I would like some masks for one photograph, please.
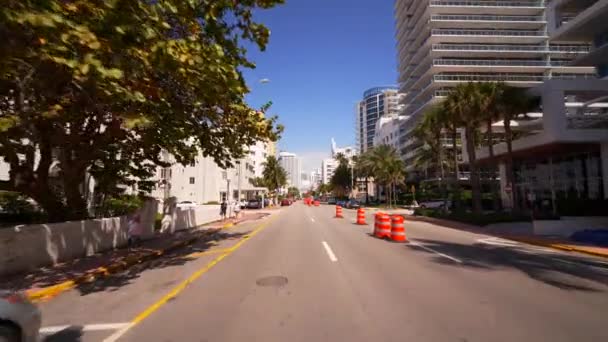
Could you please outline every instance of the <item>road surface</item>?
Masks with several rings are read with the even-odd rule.
[[[309,207],[297,203],[268,218],[228,230],[212,242],[203,242],[153,263],[141,265],[122,274],[70,291],[42,305],[45,341],[226,341],[504,341],[608,341],[608,261],[601,259],[559,252],[420,222],[405,222],[409,244],[397,244],[370,237],[372,226],[354,226],[355,211],[345,210],[345,219],[335,219],[333,206]]]

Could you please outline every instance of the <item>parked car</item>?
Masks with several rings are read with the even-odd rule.
[[[337,200],[336,203],[337,206],[340,206],[344,208],[346,207],[347,201],[343,200]]]
[[[330,204],[328,205],[337,204],[337,200],[335,198],[331,197],[329,199],[328,197],[327,203]]]
[[[178,209],[179,208],[183,208],[185,209],[192,208],[196,208],[198,204],[196,202],[190,201],[182,201],[177,204]]]
[[[23,294],[10,291],[0,290],[0,341],[15,342],[36,342],[39,338],[39,332],[41,324],[41,314],[38,308]]]
[[[260,209],[261,207],[261,201],[257,200],[249,200],[246,207],[248,209]]]
[[[429,200],[427,201],[419,202],[418,207],[422,209],[440,209],[444,208],[445,203],[444,200]],[[448,208],[452,207],[451,206],[451,202],[449,199],[447,202]]]
[[[346,208],[351,209],[357,209],[361,208],[361,204],[356,200],[352,199],[348,201],[347,201],[345,205]]]
[[[281,206],[290,206],[292,203],[290,199],[283,199],[281,202]]]
[[[243,209],[247,208],[248,202],[249,201],[243,200],[241,201],[240,202],[240,208]]]

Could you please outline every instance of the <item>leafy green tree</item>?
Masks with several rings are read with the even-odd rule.
[[[10,180],[0,182],[0,190],[16,191],[34,199],[47,213],[51,222],[87,217],[84,180],[88,172],[98,180],[98,192],[113,192],[122,185],[136,185],[143,193],[155,186],[149,180],[158,166],[166,166],[161,157],[163,151],[170,153],[179,163],[188,164],[200,153],[213,158],[222,167],[232,166],[232,160],[244,156],[244,148],[260,140],[276,140],[282,128],[276,125],[276,119],[265,117],[267,105],[260,111],[252,110],[243,99],[248,90],[241,72],[245,68],[253,68],[254,64],[247,59],[245,46],[256,45],[263,51],[269,39],[269,29],[253,21],[253,10],[270,8],[284,0],[200,1],[165,0],[157,1],[107,0],[4,0],[0,9],[0,122],[0,155],[10,166]]]
[[[289,187],[288,190],[288,196],[295,198],[299,198],[300,196],[300,192],[298,188],[296,187]]]
[[[266,160],[263,164],[264,169],[263,172],[263,184],[268,187],[271,192],[277,193],[279,189],[287,184],[287,174],[280,164],[275,156],[269,155]]]

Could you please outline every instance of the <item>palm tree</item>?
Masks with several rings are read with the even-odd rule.
[[[530,96],[525,89],[509,86],[505,86],[498,101],[498,107],[503,119],[505,135],[505,139],[507,147],[507,161],[506,165],[507,177],[507,183],[512,185],[511,197],[511,201],[514,211],[519,211],[519,205],[516,191],[513,185],[514,180],[513,159],[513,151],[512,147],[513,135],[511,124],[512,120],[516,119],[519,115],[527,113],[539,106],[539,98]]]
[[[444,154],[445,150],[443,144],[442,137],[444,130],[447,112],[443,105],[438,105],[431,108],[429,111],[425,112],[423,118],[418,124],[414,131],[414,135],[425,144],[436,159],[435,163],[437,176],[436,177],[440,179],[440,185],[442,196],[447,205],[447,190],[445,180],[445,170],[444,166],[445,162],[445,158]],[[448,206],[445,204],[444,208]]]
[[[477,130],[482,121],[481,110],[482,105],[478,90],[478,86],[472,82],[468,82],[456,86],[448,95],[446,99],[446,108],[450,111],[452,116],[456,115],[464,126],[466,142],[466,148],[469,159],[470,176],[472,192],[473,208],[473,212],[477,214],[481,214],[481,187],[479,171],[476,158],[477,134]]]
[[[392,200],[395,190],[395,186],[401,183],[405,177],[403,169],[403,164],[397,152],[393,147],[386,145],[380,145],[369,151],[369,161],[371,168],[371,173],[374,179],[377,183],[382,185],[387,193],[387,202],[392,206]]]
[[[494,160],[494,142],[492,126],[495,121],[500,120],[501,116],[501,110],[500,106],[502,95],[505,89],[504,83],[500,82],[482,82],[477,84],[477,92],[476,96],[479,96],[480,107],[482,119],[485,123],[486,127],[486,142],[488,149],[488,155],[490,160]],[[496,172],[492,172],[492,190],[495,210],[499,210],[500,204],[499,191],[495,176]]]
[[[365,182],[366,199],[366,203],[369,203],[369,178],[373,176],[373,164],[370,158],[370,154],[369,151],[361,154],[353,158],[354,169],[356,178],[363,178]]]
[[[282,187],[287,184],[287,175],[286,171],[282,168],[275,156],[269,155],[263,165],[264,169],[262,174],[264,182],[263,183],[272,191],[277,192]]]

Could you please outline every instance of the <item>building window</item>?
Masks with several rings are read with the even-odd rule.
[[[222,179],[225,180],[227,179],[227,171],[223,171],[222,174]]]
[[[195,177],[190,177],[189,180],[190,185],[191,184],[195,184]]]

